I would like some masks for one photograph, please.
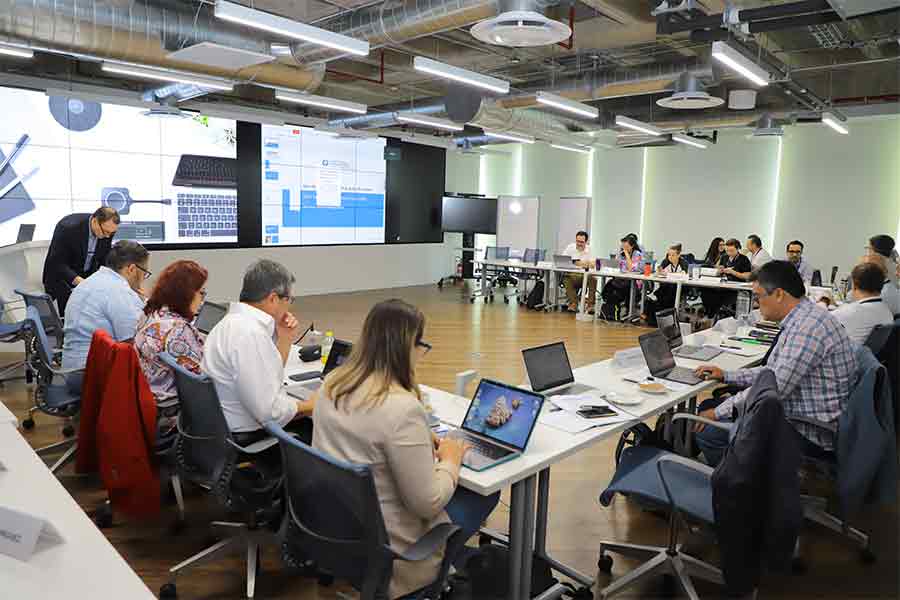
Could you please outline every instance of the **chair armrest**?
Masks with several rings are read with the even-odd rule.
[[[664,454],[657,459],[657,462],[667,462],[676,463],[687,468],[694,470],[704,475],[711,476],[714,470],[713,467],[695,460],[676,454]],[[660,472],[660,476],[664,479],[664,476]]]
[[[277,438],[267,438],[246,446],[241,446],[230,439],[227,439],[228,443],[230,444],[241,453],[250,454],[258,454],[278,444]]]
[[[60,368],[55,368],[45,365],[51,373],[55,376],[63,376],[86,371],[85,370],[85,367],[77,368],[70,368],[66,369]]]
[[[812,418],[796,416],[786,416],[786,419],[791,423],[802,423],[808,425],[813,426],[833,434],[837,434],[837,427],[832,424],[817,420]]]
[[[727,431],[731,431],[731,424],[729,423],[716,421],[696,415],[688,413],[677,413],[672,418],[672,422],[683,419],[705,424],[721,430]]]
[[[429,531],[403,552],[398,552],[389,546],[387,548],[393,557],[404,561],[413,562],[420,561],[432,555],[446,545],[447,540],[461,528],[451,523],[442,523],[433,528]]]

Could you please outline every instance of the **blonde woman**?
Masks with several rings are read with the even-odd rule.
[[[313,446],[340,460],[365,464],[371,467],[386,527],[392,546],[402,551],[439,523],[450,521],[460,526],[466,538],[473,535],[497,504],[500,494],[484,497],[457,487],[462,458],[466,450],[462,441],[451,439],[437,440],[431,433],[415,373],[417,363],[432,347],[423,340],[425,317],[415,306],[399,300],[386,300],[375,305],[366,318],[360,338],[347,361],[327,377],[315,404]],[[432,583],[437,575],[443,557],[442,553],[418,562],[395,562],[389,591],[391,599],[401,597]]]

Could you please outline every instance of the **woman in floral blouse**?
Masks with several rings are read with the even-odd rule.
[[[208,275],[208,271],[194,261],[179,260],[166,267],[162,272],[144,308],[144,315],[139,322],[134,340],[134,346],[138,353],[142,370],[160,408],[158,417],[160,432],[166,432],[174,426],[178,410],[177,404],[170,407],[164,406],[177,398],[173,371],[158,358],[161,352],[169,352],[184,368],[200,374],[200,365],[203,354],[203,338],[192,322],[204,301],[206,294],[205,286]]]
[[[617,312],[618,306],[628,300],[630,291],[631,280],[620,278],[610,278],[603,288],[602,295],[604,303],[602,309],[604,317],[609,320],[614,320],[618,318]],[[625,272],[642,273],[644,264],[643,254],[638,242],[637,234],[630,233],[620,240],[621,248],[618,258],[620,271]],[[636,286],[639,290],[642,282],[636,281]]]

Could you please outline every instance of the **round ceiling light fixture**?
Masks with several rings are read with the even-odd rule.
[[[572,32],[570,27],[566,24],[549,18],[537,12],[515,10],[502,13],[494,17],[480,22],[471,27],[470,32],[475,38],[487,44],[512,47],[534,47],[550,45],[560,42],[569,38]]]

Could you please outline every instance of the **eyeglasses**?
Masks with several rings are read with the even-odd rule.
[[[152,276],[152,272],[146,269],[135,263],[134,266],[138,269],[144,273],[143,279],[148,279]]]
[[[792,255],[800,255],[802,254],[802,250],[789,250],[788,249],[787,254]]]
[[[423,354],[427,354],[432,350],[433,346],[429,343],[420,340],[415,343],[416,347],[422,348],[424,350]]]
[[[97,225],[103,235],[104,238],[108,238],[114,236],[116,232],[117,231],[108,231],[105,229],[100,221],[97,221]]]
[[[298,296],[290,295],[286,295],[278,294],[279,299],[285,300],[292,304],[296,301],[297,297]]]

